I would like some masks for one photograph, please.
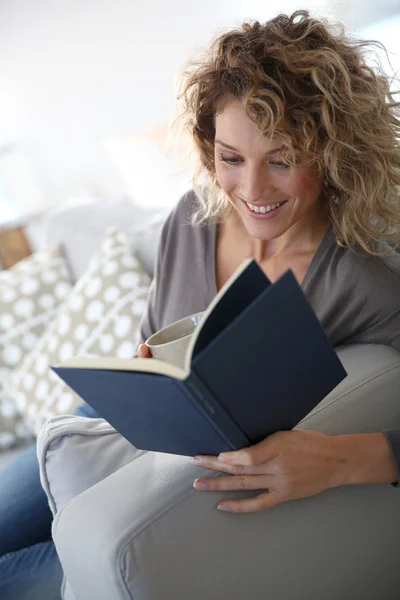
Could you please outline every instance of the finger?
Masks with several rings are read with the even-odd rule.
[[[192,459],[192,464],[205,468],[219,471],[224,473],[231,474],[233,473],[235,467],[234,465],[224,464],[221,463],[216,456],[207,456],[203,455],[201,456],[197,456]]]
[[[152,356],[151,353],[150,349],[148,348],[146,344],[140,344],[137,350],[137,351],[139,358],[149,358]]]
[[[266,474],[267,465],[264,463],[251,467],[221,463],[218,459],[218,457],[212,456],[197,456],[192,459],[192,464],[205,468],[233,475],[250,474],[248,475]],[[268,466],[268,471],[273,475],[273,465]]]
[[[268,488],[268,484],[271,484],[271,476],[259,475],[254,475],[242,474],[244,475],[232,476],[226,476],[210,478],[199,478],[194,481],[193,486],[197,491],[226,491],[249,490],[264,490]]]
[[[276,434],[272,434],[272,435],[258,443],[250,447],[242,449],[238,451],[228,452],[221,453],[218,457],[219,462],[224,463],[235,465],[254,466],[276,457],[282,452],[276,439]]]
[[[260,511],[271,507],[281,503],[288,499],[274,492],[265,492],[254,497],[240,500],[232,500],[222,501],[218,504],[217,508],[222,511],[236,513],[248,513]]]

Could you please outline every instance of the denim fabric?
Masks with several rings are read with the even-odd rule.
[[[60,589],[62,578],[62,571],[51,536],[52,515],[48,504],[47,497],[40,484],[39,468],[35,444],[15,460],[0,471],[0,600],[60,600]],[[100,416],[85,402],[76,409],[75,415],[95,418]]]
[[[61,600],[61,588],[63,573],[53,541],[49,540],[0,557],[0,600]]]

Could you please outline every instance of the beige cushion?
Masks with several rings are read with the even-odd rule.
[[[0,273],[0,449],[6,448],[17,442],[28,438],[32,435],[7,391],[12,370],[20,366],[24,357],[38,341],[48,324],[72,288],[71,276],[60,248],[57,246],[34,254],[18,263],[10,269]]]
[[[19,413],[14,403],[7,393],[7,387],[11,373],[11,371],[3,367],[0,367],[0,451],[3,451],[13,446],[14,444],[23,440],[34,439],[32,434],[24,419]]]
[[[48,419],[55,415],[70,414],[82,400],[50,369],[50,365],[55,364],[73,356],[96,355],[110,355],[126,358],[133,356],[136,348],[134,337],[140,318],[145,308],[146,304],[150,279],[141,266],[125,235],[113,229],[108,232],[100,250],[92,259],[86,272],[77,282],[54,320],[18,370],[13,373],[11,391],[19,407],[26,415],[37,433]]]

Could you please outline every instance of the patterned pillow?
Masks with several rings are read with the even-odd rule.
[[[126,236],[110,228],[99,252],[92,259],[86,272],[78,281],[54,320],[18,370],[13,372],[10,392],[19,408],[25,415],[37,433],[49,418],[56,415],[72,413],[82,399],[63,383],[49,367],[73,356],[104,355],[112,355],[125,358],[131,357],[135,352],[134,336],[141,316],[146,306],[150,279],[141,266]]]
[[[7,449],[12,446],[17,442],[33,439],[32,433],[9,396],[7,395],[6,390],[7,384],[11,375],[11,370],[0,367],[0,451]]]
[[[11,268],[0,273],[0,449],[4,449],[16,442],[27,439],[32,436],[6,391],[13,370],[21,364],[24,357],[40,338],[48,323],[55,316],[56,311],[72,288],[71,278],[66,261],[61,252],[61,247],[56,247],[38,252],[16,264]]]

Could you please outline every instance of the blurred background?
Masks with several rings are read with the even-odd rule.
[[[266,0],[170,0],[67,0],[0,0],[0,224],[40,212],[51,206],[95,196],[109,203],[129,196],[137,204],[148,207],[171,203],[188,184],[185,174],[171,176],[171,160],[164,155],[164,138],[167,125],[175,115],[174,82],[185,61],[204,46],[212,35],[247,18],[267,19],[279,13],[307,7],[314,15],[342,21],[356,37],[378,39],[387,46],[393,70],[400,70],[400,0],[307,1],[302,3],[280,0],[278,10]]]

